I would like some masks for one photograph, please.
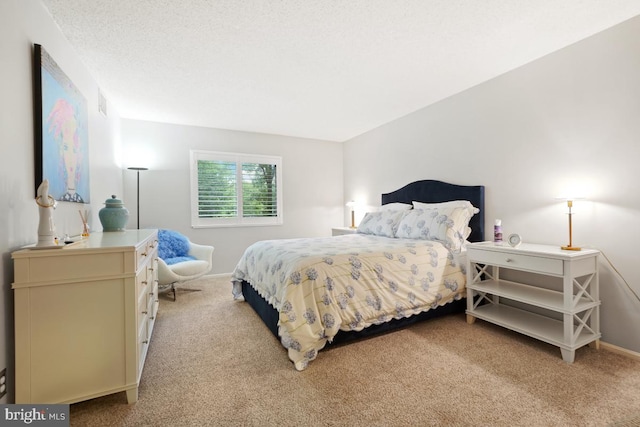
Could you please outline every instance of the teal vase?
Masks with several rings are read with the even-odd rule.
[[[99,211],[99,218],[104,232],[125,231],[129,216],[129,213],[122,201],[115,196],[117,195],[112,195],[111,199],[107,199],[105,202],[105,207]]]

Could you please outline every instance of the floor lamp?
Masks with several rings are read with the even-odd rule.
[[[140,220],[140,215],[139,211],[140,207],[139,199],[140,191],[140,182],[139,178],[140,174],[140,171],[144,171],[149,169],[145,167],[128,167],[129,170],[133,170],[136,171],[137,175],[137,207],[136,211],[137,217],[137,229],[139,229],[140,223],[139,218]]]

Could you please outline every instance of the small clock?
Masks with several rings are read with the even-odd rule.
[[[515,233],[508,235],[508,242],[510,246],[514,247],[514,248],[519,246],[522,242],[522,239],[520,235]]]

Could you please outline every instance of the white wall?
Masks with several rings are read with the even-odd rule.
[[[97,213],[105,199],[113,192],[122,192],[122,175],[116,157],[120,151],[118,137],[118,116],[108,104],[109,118],[100,115],[97,110],[98,87],[39,0],[1,0],[0,5],[0,49],[2,60],[0,72],[0,157],[2,164],[0,171],[0,198],[4,206],[0,209],[0,250],[2,257],[0,268],[0,279],[3,283],[0,298],[3,314],[0,318],[0,368],[8,367],[9,393],[0,402],[12,402],[14,354],[13,337],[13,294],[11,287],[13,276],[13,264],[10,253],[22,246],[37,242],[38,212],[35,203],[34,134],[32,74],[33,43],[41,44],[53,58],[86,98],[89,110],[89,133],[91,180],[91,205],[61,202],[53,215],[58,231],[80,234],[82,225],[77,211],[79,207],[91,210],[91,225],[98,225]]]
[[[499,77],[346,142],[344,152],[345,170],[345,199],[356,199],[378,207],[380,193],[393,190],[417,179],[437,179],[454,183],[486,186],[486,228],[491,232],[494,218],[501,218],[505,235],[516,232],[522,235],[525,241],[560,245],[568,243],[567,206],[553,198],[575,185],[585,187],[588,200],[575,203],[573,245],[591,246],[603,251],[636,292],[640,294],[640,280],[635,243],[640,241],[640,196],[637,189],[640,178],[640,16]],[[605,341],[640,353],[640,303],[603,258],[601,265],[601,326]]]
[[[183,233],[195,242],[215,246],[212,273],[228,273],[232,271],[243,252],[251,244],[258,240],[284,238],[330,236],[332,227],[344,225],[343,179],[342,170],[342,144],[338,143],[272,135],[129,120],[122,120],[122,133],[125,166],[145,165],[149,170],[140,173],[140,228],[169,228]],[[190,213],[189,153],[190,149],[282,156],[284,204],[284,224],[280,226],[254,227],[191,228]],[[125,169],[125,203],[130,212],[129,227],[134,228],[136,219],[136,173]]]

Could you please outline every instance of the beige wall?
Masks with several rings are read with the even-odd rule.
[[[640,21],[638,17],[506,74],[369,132],[345,143],[345,200],[356,199],[378,207],[380,193],[390,191],[417,179],[437,179],[454,183],[486,186],[486,228],[492,231],[493,219],[501,218],[505,235],[516,232],[529,242],[563,245],[568,243],[567,206],[554,198],[574,186],[583,186],[588,200],[575,202],[574,244],[598,248],[607,256],[636,292],[640,294],[640,271],[637,267],[636,242],[640,240],[640,196],[638,192],[640,146]],[[640,303],[603,257],[601,264],[602,330],[605,341],[640,353]]]

